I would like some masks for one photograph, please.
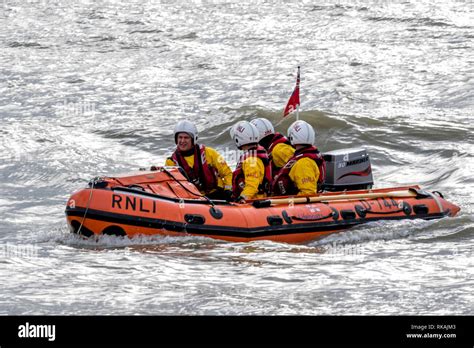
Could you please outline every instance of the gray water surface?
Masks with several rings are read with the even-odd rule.
[[[339,1],[313,2],[153,1],[28,1],[4,0],[0,5],[0,242],[1,314],[196,314],[421,315],[472,314],[474,301],[473,132],[474,51],[473,4],[469,1]],[[295,116],[282,120],[282,111],[294,86],[297,65],[301,65],[301,117],[317,129],[317,144],[322,151],[362,146],[369,150],[377,188],[418,184],[429,190],[437,190],[462,208],[459,216],[435,221],[408,221],[373,223],[301,245],[268,242],[232,243],[194,237],[159,237],[124,239],[109,237],[86,241],[68,233],[63,209],[70,194],[86,185],[90,178],[162,164],[173,148],[172,128],[179,119],[195,120],[203,143],[229,155],[235,150],[227,131],[234,122],[260,117],[269,118],[284,134]]]

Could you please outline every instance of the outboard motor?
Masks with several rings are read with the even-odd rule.
[[[323,156],[326,162],[326,178],[324,184],[322,185],[322,189],[328,191],[340,191],[347,190],[368,189],[372,188],[373,183],[373,179],[370,160],[366,150],[362,148],[352,148],[348,149],[344,149],[336,150],[324,153]]]

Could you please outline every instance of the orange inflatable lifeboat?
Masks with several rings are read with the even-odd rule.
[[[90,182],[88,187],[73,194],[67,202],[66,212],[68,224],[72,232],[87,236],[106,234],[132,237],[138,235],[167,235],[176,236],[191,235],[211,237],[229,241],[243,242],[263,239],[283,242],[298,243],[314,239],[364,223],[379,220],[418,219],[434,219],[456,215],[460,208],[444,199],[440,193],[423,191],[419,186],[412,186],[378,189],[357,189],[348,191],[328,192],[313,196],[277,197],[251,201],[245,204],[229,203],[225,201],[210,200],[200,194],[196,187],[183,176],[177,167],[161,167],[154,171],[142,171],[128,175],[97,178]]]

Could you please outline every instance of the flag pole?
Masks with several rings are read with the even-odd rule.
[[[299,90],[300,80],[300,65],[298,65],[297,78],[297,87]],[[299,93],[298,95],[298,102],[296,112],[296,120],[299,120],[299,106],[300,108]]]

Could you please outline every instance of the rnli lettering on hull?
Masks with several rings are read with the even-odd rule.
[[[127,210],[145,212],[150,213],[156,213],[156,202],[153,200],[144,200],[144,199],[131,196],[125,196],[114,194],[112,196],[112,208],[115,208]]]

